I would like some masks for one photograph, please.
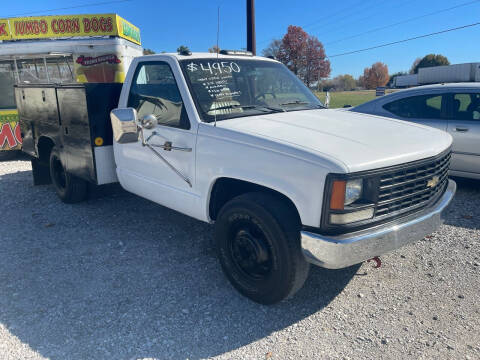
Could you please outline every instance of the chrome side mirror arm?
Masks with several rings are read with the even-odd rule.
[[[142,145],[148,148],[160,159],[173,171],[192,188],[192,184],[190,180],[170,163],[167,159],[160,154],[155,148],[162,148],[166,151],[176,150],[188,152],[192,152],[192,148],[188,148],[174,147],[171,142],[154,130],[145,140],[144,129],[150,129],[158,124],[156,117],[153,115],[147,115],[145,118],[138,122],[138,126],[140,131],[140,137]],[[156,136],[160,137],[166,140],[164,144],[162,145],[151,144],[149,141]],[[155,120],[153,122],[151,117]]]

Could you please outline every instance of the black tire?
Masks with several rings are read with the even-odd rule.
[[[88,182],[67,172],[61,160],[60,153],[55,146],[50,153],[50,176],[57,194],[62,201],[66,203],[75,203],[84,201],[87,197]]]
[[[218,254],[223,271],[232,284],[240,293],[254,301],[263,304],[273,304],[292,296],[302,287],[308,275],[309,265],[302,254],[300,242],[300,226],[298,217],[284,202],[272,195],[263,193],[249,193],[236,197],[223,206],[217,218],[215,232]]]

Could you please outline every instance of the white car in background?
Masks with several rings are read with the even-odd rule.
[[[446,131],[451,134],[454,140],[450,174],[456,176],[480,179],[480,83],[453,83],[449,84],[437,84],[417,87],[399,91],[376,99],[350,109],[350,111],[378,115],[422,124]]]

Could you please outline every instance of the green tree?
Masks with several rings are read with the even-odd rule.
[[[414,74],[418,73],[418,69],[426,67],[432,67],[437,66],[450,65],[448,58],[440,54],[429,54],[425,56],[424,56],[415,67],[414,70]]]
[[[177,53],[186,53],[190,52],[190,50],[187,46],[183,45],[180,45],[177,49]]]
[[[339,75],[333,79],[333,82],[335,90],[340,91],[350,91],[355,89],[357,85],[356,80],[351,75],[347,74],[343,75]]]
[[[148,48],[144,48],[143,51],[143,55],[148,55],[155,54],[155,51],[152,50]]]
[[[323,79],[319,81],[318,86],[318,91],[331,91],[336,89],[334,81],[331,79]]]
[[[415,74],[415,70],[418,65],[422,59],[423,58],[417,57],[419,58],[416,58],[411,67],[409,71],[409,74]]]

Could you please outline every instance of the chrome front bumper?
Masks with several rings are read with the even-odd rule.
[[[304,255],[309,262],[326,268],[335,269],[347,267],[396,249],[411,242],[421,239],[435,231],[443,222],[444,211],[452,200],[456,190],[456,183],[450,179],[446,191],[435,204],[419,213],[401,219],[398,223],[382,225],[352,233],[329,237],[305,231],[301,231],[301,243]]]

